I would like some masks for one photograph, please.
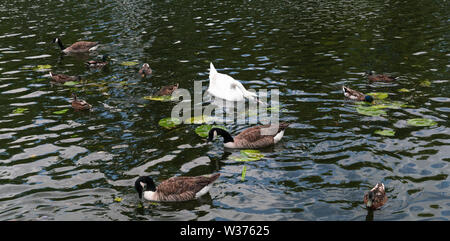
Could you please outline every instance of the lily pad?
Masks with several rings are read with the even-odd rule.
[[[387,115],[386,111],[383,110],[378,107],[368,106],[358,106],[356,109],[358,113],[369,116],[376,116]]]
[[[28,108],[20,108],[20,107],[16,109],[12,112],[15,114],[19,114],[24,112],[28,110]]]
[[[244,181],[245,179],[246,171],[246,167],[244,164],[241,177],[241,181]]]
[[[181,124],[181,120],[177,118],[173,118],[169,117],[168,118],[164,118],[159,121],[159,125],[167,129],[171,129]]]
[[[120,202],[123,200],[121,199],[123,198],[118,197],[114,198],[114,201],[116,202]]]
[[[223,126],[215,125],[201,125],[196,128],[195,131],[200,137],[208,137],[208,135],[209,131],[213,128],[220,128],[225,130],[227,129]]]
[[[421,84],[418,84],[422,87],[430,87],[431,86],[431,82],[429,80],[425,80],[419,83]]]
[[[168,95],[164,96],[148,96],[142,97],[147,100],[160,101],[172,101],[174,99],[171,95]]]
[[[393,136],[395,135],[395,131],[386,129],[382,130],[378,130],[373,133],[384,136]]]
[[[381,99],[380,100],[384,99],[388,97],[388,93],[382,92],[374,92],[372,93],[368,93],[365,95],[369,95],[377,99]]]
[[[73,86],[79,84],[79,82],[73,81],[68,81],[63,84],[66,86]]]
[[[261,159],[265,156],[259,152],[261,151],[255,150],[241,150],[240,153],[242,155],[238,156],[230,156],[231,159],[237,161],[256,161]]]
[[[127,66],[133,66],[138,64],[138,62],[130,61],[125,61],[119,64],[122,64],[120,65]]]
[[[401,88],[403,89],[399,89],[396,91],[401,92],[409,92],[411,91],[405,88]]]
[[[206,123],[213,120],[214,119],[210,116],[206,116],[202,115],[203,116],[197,116],[189,118],[184,121],[185,124],[201,124]]]
[[[414,118],[416,119],[411,119],[407,120],[407,124],[413,126],[433,126],[438,124],[434,121],[430,119],[422,118]]]
[[[46,71],[52,68],[52,66],[50,65],[38,65],[32,69],[35,71]]]
[[[64,114],[70,109],[63,109],[63,110],[52,112],[55,114],[62,115],[60,114]]]

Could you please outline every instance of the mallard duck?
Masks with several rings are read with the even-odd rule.
[[[142,67],[139,71],[139,73],[142,77],[143,79],[147,74],[147,76],[151,74],[152,74],[152,70],[149,65],[148,63],[144,63],[142,66]]]
[[[218,135],[222,136],[223,138],[224,147],[229,148],[262,148],[278,143],[284,135],[285,130],[290,124],[282,121],[279,125],[264,125],[251,127],[246,129],[233,138],[228,131],[218,128],[212,128],[209,132],[207,142],[211,141]]]
[[[66,48],[63,46],[62,41],[58,38],[54,38],[53,41],[53,43],[58,43],[59,46],[63,53],[67,54],[72,53],[82,53],[96,50],[99,46],[98,42],[82,41],[76,42],[74,43],[70,46]]]
[[[174,91],[178,89],[179,84],[178,83],[174,85],[164,86],[154,95],[156,96],[160,96],[171,95]]]
[[[367,76],[370,81],[377,82],[391,82],[395,81],[397,77],[389,76],[391,75],[381,74],[376,74],[375,71],[369,71],[368,76]]]
[[[211,187],[214,181],[216,181],[220,175],[219,173],[205,176],[185,177],[179,176],[170,178],[161,182],[157,187],[150,176],[140,176],[135,182],[135,188],[141,200],[142,196],[149,201],[153,201],[172,202],[193,200],[207,193]]]
[[[74,109],[77,110],[88,110],[92,108],[92,105],[89,104],[85,101],[77,98],[77,97],[73,92],[72,94],[73,100],[71,104]]]
[[[81,77],[79,76],[71,76],[63,74],[57,74],[50,72],[49,73],[51,78],[53,82],[64,84],[65,82],[72,81],[80,81],[81,79]]]
[[[107,55],[103,55],[101,61],[93,60],[88,61],[85,63],[88,68],[98,68],[98,69],[102,68],[108,64],[107,60],[109,56],[109,55],[105,54]]]
[[[388,199],[385,192],[385,187],[383,183],[377,183],[374,188],[372,188],[369,192],[364,195],[364,203],[368,209],[370,209],[374,210],[379,208],[384,205],[387,201]]]
[[[353,100],[364,101],[371,103],[374,101],[373,97],[369,95],[366,95],[362,93],[355,90],[353,90],[347,87],[343,86],[342,89],[344,93],[344,96]]]
[[[214,63],[210,63],[209,83],[208,92],[213,96],[230,101],[242,101],[246,98],[253,100],[257,100],[257,94],[247,91],[241,83],[230,76],[225,74],[218,73],[213,64]]]

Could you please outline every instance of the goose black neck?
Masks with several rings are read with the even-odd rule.
[[[61,40],[59,38],[57,42],[58,44],[61,49],[62,50],[66,49],[65,48],[63,45]]]
[[[219,135],[223,137],[224,139],[223,143],[234,142],[234,140],[230,133],[225,130],[224,130],[220,128],[212,128],[209,133],[210,138],[211,140],[213,136],[211,135],[214,135],[214,131]]]

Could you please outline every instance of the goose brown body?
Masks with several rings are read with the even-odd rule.
[[[160,96],[171,95],[174,91],[178,89],[179,84],[178,83],[174,85],[164,86],[154,95],[156,96]]]
[[[383,183],[377,183],[374,188],[372,188],[369,192],[364,195],[364,203],[368,209],[370,209],[374,210],[379,208],[382,206],[386,203],[388,199],[385,192],[385,188]]]
[[[71,104],[74,109],[77,110],[88,110],[92,108],[92,105],[88,104],[86,101],[78,99],[76,95],[74,94],[72,94],[73,100]]]
[[[149,177],[140,177],[136,180],[135,187],[138,192],[140,197],[144,194],[144,198],[150,201],[173,202],[193,200],[207,192],[207,190],[203,192],[202,191],[209,187],[213,182],[217,180],[220,175],[219,173],[206,176],[184,177],[179,176],[177,177],[173,177],[163,181],[156,187],[155,186],[152,179]]]
[[[63,74],[57,74],[50,72],[50,76],[53,82],[59,83],[63,83],[62,84],[69,81],[79,81],[80,79],[80,77],[78,76],[71,76]]]
[[[59,38],[55,38],[53,41],[54,43],[58,43],[58,44],[62,51],[63,52],[67,54],[70,53],[83,53],[91,51],[96,49],[97,48],[99,43],[98,42],[84,41],[79,41],[74,43],[68,47],[66,49],[63,45],[62,42]]]

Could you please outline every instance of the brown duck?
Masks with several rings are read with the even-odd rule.
[[[391,82],[395,81],[397,77],[395,77],[385,74],[377,74],[373,71],[370,71],[367,77],[368,77],[369,80],[373,82]]]
[[[142,67],[139,71],[139,73],[142,77],[143,79],[146,76],[150,75],[151,73],[152,75],[152,70],[149,65],[148,63],[144,63]]]
[[[179,84],[178,83],[174,85],[164,86],[154,95],[156,96],[162,96],[171,95],[174,91],[178,89]]]
[[[74,43],[70,46],[66,48],[62,43],[63,42],[59,39],[61,38],[54,38],[53,41],[53,43],[57,43],[62,51],[62,52],[66,54],[73,53],[83,53],[96,50],[97,49],[99,45],[98,42],[82,41],[76,42]]]
[[[72,81],[80,81],[81,79],[81,77],[77,76],[71,76],[63,74],[56,74],[52,72],[49,72],[51,78],[53,82],[58,83],[64,84],[65,82]]]
[[[108,63],[107,58],[108,60],[109,55],[108,54],[104,54],[106,55],[103,55],[101,60],[100,61],[94,60],[87,61],[85,64],[86,64],[86,67],[91,68],[95,68],[100,69],[106,66]]]
[[[229,148],[263,148],[278,143],[284,135],[285,130],[291,123],[282,122],[277,125],[270,126],[270,124],[266,125],[256,126],[246,129],[239,134],[233,138],[227,131],[219,128],[213,128],[209,131],[208,136],[208,141],[212,141],[217,135],[223,136],[224,147]]]
[[[382,206],[386,203],[388,199],[385,192],[385,188],[383,183],[377,183],[374,188],[372,188],[369,192],[364,195],[364,203],[368,209],[370,209],[374,210],[379,208]]]
[[[375,100],[374,99],[372,96],[363,94],[363,93],[356,91],[344,86],[342,86],[342,89],[344,93],[344,96],[348,98],[353,100],[364,101],[371,103]]]
[[[72,94],[73,100],[71,104],[72,106],[75,110],[88,110],[92,108],[92,105],[89,104],[85,101],[77,98],[77,97],[74,93]]]
[[[145,200],[151,201],[172,202],[193,200],[207,193],[211,187],[214,181],[216,181],[220,175],[219,173],[205,176],[185,177],[179,176],[170,178],[161,182],[157,187],[150,176],[140,176],[135,182],[135,188],[140,198],[144,197]]]

